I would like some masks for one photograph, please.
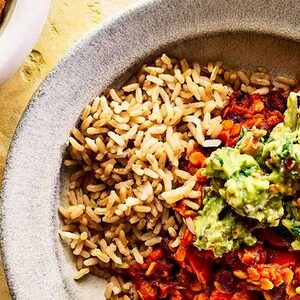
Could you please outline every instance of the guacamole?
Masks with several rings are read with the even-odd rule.
[[[266,227],[285,226],[295,237],[294,247],[300,246],[300,221],[295,202],[290,199],[300,193],[300,123],[298,103],[299,95],[292,92],[287,101],[287,108],[284,122],[279,124],[267,135],[266,131],[254,128],[250,129],[243,128],[238,142],[234,148],[224,147],[213,152],[205,161],[205,166],[200,173],[210,179],[207,189],[209,192],[205,195],[203,208],[199,210],[198,215],[195,220],[196,240],[195,244],[199,249],[212,250],[216,257],[239,247],[243,243],[250,245],[254,244],[256,240],[244,223],[248,223],[247,219],[257,227]],[[221,211],[226,211],[225,217],[220,218]]]
[[[281,198],[275,193],[270,192],[270,181],[256,160],[251,156],[247,154],[241,154],[239,149],[233,149],[228,147],[224,147],[215,151],[206,161],[206,167],[203,171],[203,175],[207,176],[214,180],[223,180],[223,187],[216,191],[233,210],[239,215],[255,219],[264,224],[268,224],[271,226],[277,226],[281,217],[283,216],[283,208]]]
[[[264,143],[264,138],[267,134],[267,131],[259,129],[258,129],[254,127],[250,130],[245,129],[247,128],[242,128],[241,132],[240,137],[237,143],[236,148],[239,149],[240,153],[244,154],[248,154],[254,157],[256,161],[261,162],[261,154],[263,149]]]
[[[209,192],[204,199],[204,208],[200,211],[195,223],[196,233],[197,239],[195,244],[198,248],[203,249],[212,250],[216,257],[222,256],[222,254],[233,250],[239,247],[242,242],[248,245],[253,245],[256,243],[256,239],[248,230],[233,211],[228,211],[222,219],[220,216],[221,212],[227,209],[227,204],[216,192]]]

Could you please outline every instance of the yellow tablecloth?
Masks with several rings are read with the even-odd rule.
[[[41,36],[33,51],[13,78],[0,87],[0,182],[2,178],[5,161],[9,145],[15,129],[23,111],[35,90],[53,66],[82,35],[98,24],[104,19],[121,10],[131,3],[139,0],[53,0],[49,16]],[[10,299],[2,267],[0,267],[0,300],[6,300]]]

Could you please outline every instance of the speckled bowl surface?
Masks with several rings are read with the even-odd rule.
[[[266,65],[275,73],[295,74],[299,65],[300,51],[300,25],[299,21],[300,5],[298,0],[259,1],[255,0],[155,0],[140,3],[121,15],[106,22],[77,45],[58,65],[39,88],[23,116],[12,142],[3,183],[1,220],[1,239],[5,268],[12,296],[16,299],[46,299],[53,300],[76,299],[103,299],[104,282],[91,276],[80,282],[74,282],[71,277],[75,269],[70,252],[59,239],[58,230],[60,223],[57,213],[57,208],[64,192],[64,176],[61,170],[62,158],[65,151],[67,138],[83,107],[95,96],[104,91],[111,85],[118,86],[126,81],[139,64],[152,58],[159,53],[164,51],[171,55],[181,56],[202,62],[220,59],[232,65]]]

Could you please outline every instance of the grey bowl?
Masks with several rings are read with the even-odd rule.
[[[83,40],[64,58],[41,85],[24,114],[12,142],[8,158],[3,184],[1,218],[1,235],[2,251],[8,282],[12,296],[16,299],[103,299],[104,282],[92,277],[76,284],[71,278],[74,271],[74,265],[70,254],[58,238],[59,219],[57,215],[57,209],[63,192],[61,166],[68,135],[82,108],[95,96],[104,91],[111,85],[118,86],[127,80],[141,62],[150,60],[159,53],[164,51],[171,55],[187,57],[204,63],[210,60],[223,60],[232,65],[266,65],[275,73],[294,74],[299,64],[300,50],[300,24],[298,20],[300,5],[298,0],[257,1],[225,0],[155,0],[142,3],[133,7],[123,14],[106,22]]]

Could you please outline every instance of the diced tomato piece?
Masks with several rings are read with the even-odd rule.
[[[164,256],[164,251],[160,248],[155,249],[153,252],[151,252],[147,259],[147,261],[151,262],[152,261],[156,261],[158,260]]]
[[[135,264],[131,265],[131,266],[129,270],[129,274],[133,277],[135,277],[138,276],[141,272],[141,270],[140,265],[136,264]]]
[[[256,101],[260,100],[261,99],[261,95],[258,93],[253,93],[255,94],[251,94],[250,97],[251,101],[255,102]]]
[[[188,207],[182,202],[184,201],[179,201],[176,203],[175,210],[182,215],[186,214],[185,213],[188,209]]]
[[[190,162],[189,162],[187,166],[187,170],[190,174],[195,175],[198,169],[198,167],[193,164]]]
[[[299,259],[299,255],[298,255],[294,252],[290,252],[286,250],[280,250],[270,249],[268,252],[268,259],[269,263],[274,263],[282,265],[289,266],[293,267],[296,266]]]
[[[225,107],[222,112],[222,117],[225,118],[227,118],[225,117],[229,114],[230,110],[230,106],[229,105]]]
[[[232,110],[241,115],[244,116],[250,113],[252,113],[249,109],[239,106],[235,105]]]
[[[194,239],[194,236],[187,228],[184,232],[182,242],[183,243],[186,245],[190,245],[193,243]]]
[[[212,273],[212,265],[210,261],[202,257],[200,257],[199,252],[200,254],[199,250],[194,247],[189,247],[187,250],[186,260],[188,261],[191,266],[199,281],[204,284],[207,284],[211,277]]]
[[[178,213],[184,217],[188,217],[195,218],[197,215],[198,214],[194,211],[193,211],[187,206],[182,202],[184,201],[178,201],[176,204],[175,208],[174,208]],[[201,203],[201,199],[199,199],[196,201],[195,202],[199,204]]]
[[[221,132],[218,137],[226,146],[230,138],[230,134],[229,131],[221,131]]]
[[[158,298],[157,291],[146,281],[142,280],[139,280],[135,281],[136,286],[139,292],[139,294],[142,299],[143,300],[157,300]]]
[[[244,123],[245,126],[249,128],[252,128],[253,127],[255,123],[255,119],[251,118],[252,119],[247,119]]]
[[[160,282],[158,283],[160,291],[159,295],[160,299],[163,299],[167,297],[170,293],[173,288],[174,290],[174,287],[172,285]]]
[[[211,300],[232,300],[232,295],[230,294],[226,294],[219,291],[214,291],[211,296],[210,299]]]
[[[294,280],[298,281],[300,284],[300,266],[297,266],[294,273]]]

